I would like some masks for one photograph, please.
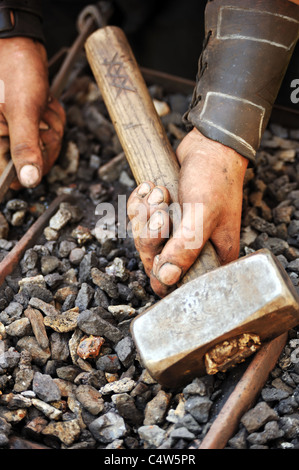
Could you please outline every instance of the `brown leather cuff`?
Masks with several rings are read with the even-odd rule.
[[[184,117],[187,124],[194,126],[207,137],[232,148],[253,162],[264,131],[266,127],[277,95],[298,38],[299,24],[299,7],[286,0],[216,0],[208,1],[205,14],[206,37],[203,51],[199,60],[199,68],[196,85],[189,110]]]
[[[19,36],[27,37],[38,40],[44,44],[44,38],[42,22],[42,15],[41,0],[30,0],[26,1],[16,0],[9,1],[3,0],[0,4],[0,38],[7,38]],[[13,21],[11,20],[13,15]]]

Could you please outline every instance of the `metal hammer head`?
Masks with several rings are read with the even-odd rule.
[[[246,357],[257,349],[260,343],[273,339],[299,323],[299,298],[284,269],[269,250],[263,249],[203,275],[179,288],[134,319],[131,325],[131,332],[142,362],[153,378],[166,387],[176,387],[198,376],[226,369],[233,361],[236,349],[240,348],[237,357]],[[222,354],[227,357],[223,360],[227,366],[217,366],[217,361]],[[211,362],[216,361],[212,367]]]

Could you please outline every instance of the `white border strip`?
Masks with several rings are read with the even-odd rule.
[[[262,132],[262,124],[264,119],[265,113],[265,108],[250,101],[245,99],[222,93],[210,91],[211,92],[207,92],[205,100],[204,105],[200,114],[200,120],[221,131],[226,134],[235,139],[242,144],[255,155],[256,151],[251,145],[242,138],[222,127],[203,117],[207,107],[209,98],[213,95],[232,100],[239,101],[260,109],[261,115],[259,126],[259,140],[261,140]]]
[[[290,22],[294,23],[299,24],[299,23],[296,19],[279,14],[258,10],[254,10],[252,9],[248,10],[240,8],[230,7],[221,7],[217,22],[216,37],[218,39],[226,40],[229,39],[235,39],[255,41],[258,42],[267,43],[275,47],[283,48],[288,51],[292,48],[297,41],[297,39],[293,41],[291,45],[288,47],[283,44],[272,41],[265,39],[258,38],[254,38],[250,36],[246,36],[239,34],[220,35],[222,34],[220,32],[222,20],[222,14],[223,10],[237,10],[243,12],[254,12],[260,14],[265,14],[281,18]]]

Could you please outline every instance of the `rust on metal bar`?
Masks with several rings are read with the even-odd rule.
[[[230,396],[224,405],[208,432],[197,449],[223,449],[236,430],[240,420],[244,413],[249,410],[254,403],[267,380],[269,374],[274,367],[287,341],[288,334],[286,333],[269,342],[263,344],[261,348],[256,354]]]
[[[26,439],[14,436],[13,436],[9,438],[9,449],[20,450],[44,450],[51,449],[51,448],[39,443],[32,442]]]
[[[0,177],[0,203],[1,203],[11,184],[14,180],[16,177],[16,171],[12,160],[10,160],[6,166],[3,172]]]
[[[259,336],[251,333],[245,333],[229,340],[222,341],[212,348],[205,354],[205,365],[208,374],[213,375],[220,371],[224,372],[228,369],[245,360],[249,356],[258,350],[262,344]]]

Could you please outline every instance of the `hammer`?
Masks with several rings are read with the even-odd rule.
[[[263,249],[221,267],[216,253],[211,243],[207,242],[197,260],[186,274],[180,286],[166,297],[156,303],[134,319],[131,324],[131,332],[142,363],[152,377],[165,387],[177,387],[199,376],[225,371],[258,350],[263,342],[273,339],[299,323],[299,298],[283,267],[269,250]],[[88,60],[137,184],[147,180],[167,188],[174,203],[178,200],[179,164],[154,105],[126,37],[119,27],[107,26],[91,34],[85,45]]]

